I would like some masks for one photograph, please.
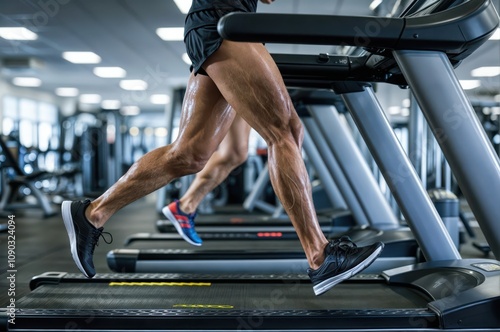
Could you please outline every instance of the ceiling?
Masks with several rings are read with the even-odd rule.
[[[180,57],[185,51],[183,41],[165,42],[155,34],[156,28],[182,26],[185,17],[171,0],[4,0],[0,3],[0,27],[13,26],[25,26],[39,35],[36,41],[8,41],[0,38],[0,58],[28,58],[36,60],[29,69],[15,69],[3,68],[0,72],[0,80],[11,81],[14,76],[34,76],[42,79],[42,85],[36,89],[53,94],[56,87],[76,87],[82,93],[98,93],[105,99],[119,99],[125,105],[139,105],[144,111],[161,110],[165,107],[149,103],[149,95],[167,93],[171,88],[184,85],[190,68]],[[259,4],[258,12],[357,15],[375,15],[368,7],[372,0],[278,0],[271,5]],[[60,57],[63,51],[93,51],[101,57],[103,61],[97,66],[119,66],[127,71],[127,79],[142,79],[148,83],[148,91],[123,91],[118,84],[120,79],[99,78],[93,74],[94,65],[73,64]],[[480,66],[500,66],[500,41],[488,41],[458,68],[458,74],[460,79],[470,79],[470,70]],[[334,48],[300,45],[267,45],[271,52],[282,53],[306,53],[333,52]],[[500,94],[500,76],[484,79],[481,87],[473,92],[479,96]],[[396,0],[385,0],[381,8],[388,11]],[[499,10],[500,0],[493,0]]]

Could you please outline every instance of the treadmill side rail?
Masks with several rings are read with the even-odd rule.
[[[296,330],[319,331],[338,329],[389,330],[393,331],[402,330],[407,331],[415,328],[415,322],[422,328],[434,329],[438,327],[435,314],[425,309],[409,309],[393,310],[388,317],[387,310],[315,310],[311,311],[297,310],[231,310],[197,309],[158,309],[154,310],[132,309],[74,310],[40,309],[27,309],[17,312],[16,324],[11,326],[13,330],[28,331],[67,331],[68,327],[80,331],[144,331],[168,330],[177,331],[214,331],[269,330]]]

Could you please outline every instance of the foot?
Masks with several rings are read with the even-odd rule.
[[[189,243],[196,246],[202,246],[202,240],[198,235],[194,227],[194,220],[196,213],[187,214],[181,211],[178,200],[176,200],[165,207],[161,210],[166,217],[174,226],[183,239]]]
[[[96,274],[93,262],[93,255],[95,247],[98,243],[99,237],[102,236],[103,228],[97,228],[89,222],[85,216],[85,211],[90,203],[90,200],[86,200],[82,202],[78,201],[64,201],[62,204],[62,216],[69,237],[72,256],[77,266],[86,277],[91,278]]]
[[[339,283],[350,278],[368,267],[380,254],[385,244],[379,242],[365,247],[357,247],[348,236],[344,236],[339,239],[330,242],[325,249],[325,260],[321,266],[316,270],[308,269],[308,274],[313,284],[313,288],[315,295],[320,295],[327,291]]]

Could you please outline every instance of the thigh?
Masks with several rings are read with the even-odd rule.
[[[195,75],[191,74],[187,86],[183,102],[179,131],[179,134],[174,144],[188,150],[197,155],[206,155],[210,156],[226,135],[235,117],[235,113],[220,93],[218,89],[210,77],[202,75]]]
[[[274,61],[264,46],[257,43],[237,43],[224,40],[220,48],[205,61],[203,68],[213,80],[224,97],[242,118],[251,126],[269,143],[282,139],[276,135],[290,133],[301,125],[280,73]]]

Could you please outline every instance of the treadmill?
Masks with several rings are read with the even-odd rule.
[[[242,275],[219,276],[217,282],[207,276],[99,274],[90,280],[63,274],[33,290],[32,294],[18,300],[14,324],[9,323],[9,313],[4,309],[1,315],[2,329],[10,331],[61,331],[69,329],[103,331],[186,331],[201,330],[222,331],[251,330],[338,331],[424,331],[438,330],[459,331],[500,331],[500,261],[484,259],[461,259],[443,226],[435,222],[424,203],[421,218],[408,221],[429,262],[393,269],[376,276],[360,276],[337,286],[321,297],[312,297],[311,285],[303,276],[283,275],[260,276]],[[493,181],[500,183],[500,162],[488,142],[453,72],[451,62],[469,54],[493,33],[500,21],[491,0],[471,0],[448,9],[439,7],[447,1],[438,1],[435,13],[386,21],[379,38],[375,38],[371,43],[391,50],[382,60],[393,58],[391,70],[401,69],[405,79],[414,91],[433,130],[440,128],[447,139],[439,140],[446,155],[496,258],[500,258],[500,230],[496,226],[500,186],[491,185]],[[324,20],[304,15],[287,15],[284,24],[281,15],[271,15],[267,23],[259,18],[259,14],[233,14],[220,22],[225,37],[229,24],[238,27],[246,26],[274,33],[279,37],[294,35],[297,43],[310,26],[314,26],[318,34],[329,35],[332,44],[349,40],[346,36],[333,38],[336,31],[345,34],[352,28],[362,26],[374,18],[325,16]],[[423,190],[418,190],[418,179],[410,173],[394,173],[381,163],[383,156],[373,154],[384,174],[392,174],[398,187],[395,196],[404,214],[412,215],[412,207],[403,204],[407,194],[417,202],[427,196]],[[438,110],[441,105],[454,105],[454,109],[464,120],[458,133],[440,118]],[[358,91],[346,93],[351,113],[355,102],[373,102],[373,91],[363,83]],[[377,132],[384,143],[388,124],[378,107],[368,107],[370,120],[381,126]],[[356,121],[363,135],[373,134],[355,114]],[[430,71],[437,80],[426,88],[422,83]],[[417,36],[432,39],[432,48],[424,42],[410,43]],[[394,153],[390,143],[385,152]],[[264,34],[255,34],[259,41]],[[475,172],[466,172],[474,167]]]

